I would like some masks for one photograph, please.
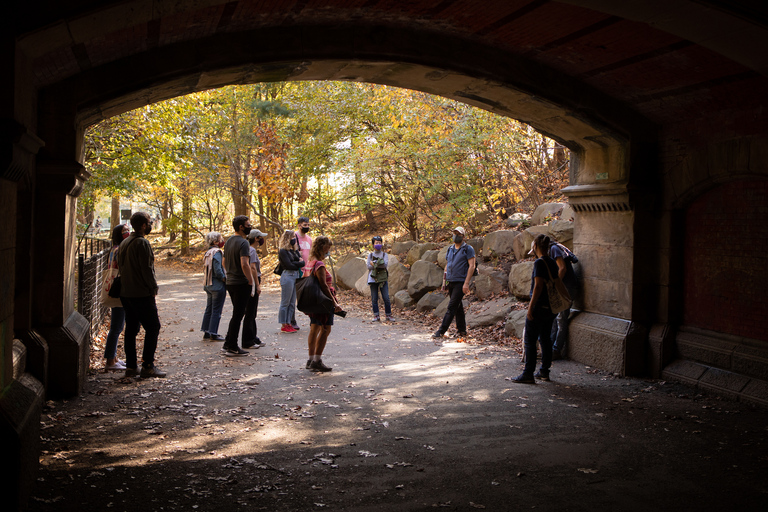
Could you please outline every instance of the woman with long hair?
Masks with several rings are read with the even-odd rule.
[[[536,378],[549,382],[550,369],[552,358],[552,350],[551,331],[556,315],[551,311],[547,289],[547,282],[555,278],[558,274],[558,267],[554,260],[548,255],[551,241],[547,235],[539,234],[532,243],[532,250],[537,258],[534,263],[529,305],[526,318],[524,340],[525,363],[524,372],[512,380],[517,383],[525,383],[534,384]],[[537,358],[537,340],[540,345],[542,354],[540,370],[534,374]]]
[[[111,318],[110,329],[107,337],[104,356],[106,359],[106,370],[113,371],[122,371],[126,369],[125,363],[117,358],[117,346],[119,337],[125,325],[125,312],[119,298],[115,298],[109,297],[107,293],[103,293],[103,300],[105,305],[111,307]],[[111,234],[112,247],[108,259],[108,271],[116,276],[118,268],[117,257],[119,247],[123,240],[129,236],[130,230],[127,224],[120,224],[113,228]],[[109,292],[108,288],[105,288],[104,292]],[[109,286],[113,283],[110,279]]]
[[[201,329],[204,333],[203,339],[214,341],[224,341],[224,337],[218,334],[218,330],[226,296],[226,275],[223,265],[223,252],[224,240],[221,234],[217,232],[210,232],[205,237],[208,247],[203,259],[204,267],[204,289],[207,295],[206,307],[202,321]]]
[[[327,372],[333,369],[323,364],[322,355],[332,328],[334,313],[325,314],[308,314],[310,321],[310,328],[308,338],[308,352],[309,358],[306,364],[306,368],[318,372]],[[332,243],[328,237],[320,236],[314,240],[310,254],[310,259],[304,270],[304,278],[314,274],[317,278],[321,288],[326,295],[334,300],[335,312],[343,312],[337,300],[335,290],[332,285],[332,277],[325,267],[324,260],[329,254]]]
[[[291,230],[285,230],[279,239],[278,246],[279,250],[278,255],[281,272],[280,278],[281,292],[281,298],[278,316],[278,320],[281,325],[281,332],[290,333],[298,332],[293,326],[295,319],[296,292],[295,285],[296,281],[302,274],[302,270],[306,262],[301,257],[295,232]]]

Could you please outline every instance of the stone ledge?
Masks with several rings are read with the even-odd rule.
[[[678,359],[663,369],[661,376],[665,379],[680,382],[698,389],[744,402],[768,407],[768,381],[766,381],[706,365],[698,362],[682,359]]]
[[[682,326],[675,338],[678,357],[700,363],[707,366],[719,368],[732,372],[750,377],[768,381],[768,343],[757,340],[699,329],[692,327]]]

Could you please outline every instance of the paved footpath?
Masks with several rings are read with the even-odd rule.
[[[267,285],[258,310],[259,335],[268,345],[241,359],[222,356],[219,343],[204,342],[198,329],[205,302],[200,276],[160,267],[159,309],[163,325],[157,363],[169,373],[166,379],[133,380],[114,373],[91,372],[86,393],[67,402],[48,402],[43,414],[41,467],[30,511],[95,510],[166,511],[315,510],[540,510],[573,511],[618,510],[768,510],[768,411],[717,398],[697,395],[691,388],[659,381],[619,378],[574,362],[556,361],[551,382],[520,386],[508,380],[520,372],[520,359],[512,348],[464,343],[433,344],[428,327],[404,320],[391,325],[369,323],[369,311],[352,310],[347,318],[336,321],[323,359],[334,371],[323,375],[305,370],[307,317],[300,315],[300,334],[281,334],[276,321],[280,289]],[[226,304],[221,330],[225,331],[232,305]]]

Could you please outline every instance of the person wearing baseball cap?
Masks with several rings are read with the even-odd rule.
[[[259,298],[261,291],[261,273],[260,260],[257,252],[257,248],[264,244],[267,234],[260,231],[259,229],[253,228],[246,237],[249,243],[249,264],[253,278],[253,282],[250,297],[247,303],[243,323],[243,336],[242,347],[245,349],[258,349],[265,345],[259,338],[257,334],[257,325],[256,320]]]
[[[446,255],[446,263],[444,279],[450,298],[447,311],[439,328],[433,335],[433,339],[442,339],[455,317],[456,325],[459,336],[467,336],[466,323],[462,298],[469,293],[469,284],[474,273],[476,265],[475,249],[464,241],[466,234],[464,227],[458,226],[453,229],[452,240],[454,244],[448,248]]]

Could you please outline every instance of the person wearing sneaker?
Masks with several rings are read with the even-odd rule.
[[[250,246],[246,237],[253,229],[247,216],[240,215],[233,218],[232,225],[236,233],[226,241],[224,248],[224,263],[226,274],[226,288],[233,306],[232,315],[222,349],[225,355],[230,357],[247,356],[249,352],[239,347],[238,340],[241,326],[255,284],[250,265]],[[246,327],[243,327],[243,340],[247,339]]]
[[[212,341],[224,341],[224,337],[218,334],[218,330],[226,296],[226,276],[223,266],[223,252],[224,240],[221,234],[217,232],[211,232],[204,236],[209,248],[203,257],[204,267],[204,289],[207,295],[207,301],[202,322],[201,329],[204,333],[203,338]]]
[[[334,318],[334,314],[309,314],[310,322],[310,328],[308,338],[308,355],[307,368],[317,372],[327,372],[333,369],[323,364],[322,355],[332,328]],[[307,277],[313,273],[317,278],[321,288],[325,294],[333,299],[335,306],[335,312],[343,311],[337,300],[335,290],[332,285],[332,277],[325,267],[324,260],[329,254],[332,243],[326,236],[320,236],[315,240],[310,253],[310,262],[306,265],[303,276]]]
[[[297,220],[296,242],[296,247],[300,252],[301,258],[305,263],[305,267],[301,270],[306,271],[306,263],[308,263],[313,240],[308,234],[310,231],[310,225],[309,218],[305,216],[301,216]],[[300,329],[295,317],[295,313],[291,320],[291,324],[292,328],[298,331]]]
[[[550,369],[552,358],[552,350],[551,331],[555,317],[550,308],[546,284],[550,277],[557,275],[558,268],[556,263],[549,255],[550,238],[540,233],[533,241],[532,249],[537,257],[534,263],[529,305],[526,318],[524,340],[525,366],[522,374],[512,380],[518,383],[535,383],[536,378],[549,382]],[[542,353],[540,370],[534,374],[537,358],[537,340],[540,344]]]
[[[469,285],[476,267],[475,249],[465,242],[465,229],[457,226],[453,231],[452,239],[453,245],[449,247],[446,256],[446,263],[443,290],[447,289],[450,298],[447,310],[440,326],[432,337],[436,339],[442,339],[455,317],[456,327],[459,335],[466,335],[466,322],[464,312],[463,297],[470,292]]]
[[[125,326],[125,311],[119,298],[110,297],[108,293],[115,277],[119,274],[117,256],[120,244],[129,236],[130,230],[127,224],[121,224],[112,229],[112,247],[108,259],[108,265],[102,289],[101,297],[103,304],[111,309],[111,318],[110,329],[107,337],[104,356],[106,360],[105,371],[122,371],[126,369],[125,362],[117,358],[117,348],[119,336]]]
[[[278,320],[281,325],[281,332],[288,333],[294,333],[298,330],[292,326],[296,323],[295,317],[296,293],[295,282],[302,274],[302,270],[306,262],[302,258],[298,248],[298,240],[293,230],[285,230],[278,242],[278,252],[281,292],[281,298],[278,315]]]
[[[387,270],[389,261],[388,256],[383,249],[383,242],[381,236],[375,236],[372,238],[373,252],[369,253],[366,262],[369,273],[367,281],[370,287],[373,316],[373,321],[376,322],[380,320],[378,301],[380,292],[384,303],[385,313],[388,321],[392,321],[391,307],[388,284],[388,272]]]
[[[138,372],[136,338],[141,326],[145,331],[142,358],[142,365],[140,376],[144,378],[155,377],[163,377],[167,375],[155,366],[155,355],[161,326],[156,305],[156,297],[158,290],[154,268],[154,255],[151,245],[145,237],[152,231],[152,222],[150,216],[143,212],[135,212],[130,219],[130,223],[133,228],[133,233],[121,243],[118,252],[118,263],[121,279],[121,302],[125,311],[126,323],[124,339],[124,345],[126,356],[126,376],[136,376]]]
[[[248,349],[253,348],[257,349],[265,344],[258,337],[258,329],[256,319],[258,308],[259,298],[261,294],[261,273],[260,260],[258,255],[257,248],[263,245],[267,234],[253,228],[247,236],[249,243],[249,263],[254,281],[255,285],[252,289],[252,294],[246,305],[246,310],[243,322],[243,341],[242,345],[244,349]]]

